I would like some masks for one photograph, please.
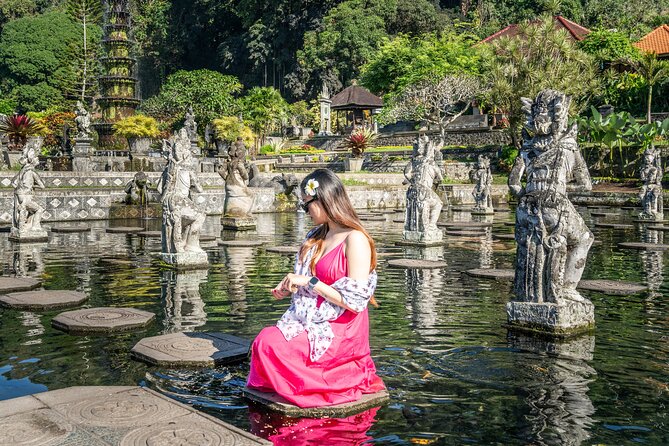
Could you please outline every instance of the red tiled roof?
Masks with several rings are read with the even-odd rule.
[[[561,29],[565,29],[572,38],[577,41],[583,40],[587,34],[591,32],[590,30],[580,25],[561,16],[553,16],[556,28]],[[512,24],[501,30],[482,40],[481,43],[485,43],[490,42],[504,36],[511,37],[515,36],[519,33],[517,24]],[[537,21],[533,21],[535,24]]]
[[[659,55],[669,54],[669,25],[663,24],[633,44],[642,51],[657,53],[655,54]]]

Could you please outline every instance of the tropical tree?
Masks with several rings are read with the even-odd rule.
[[[96,51],[91,51],[88,35],[88,30],[91,25],[98,25],[102,17],[102,3],[98,0],[68,0],[66,4],[66,10],[69,16],[77,23],[81,24],[82,29],[81,52],[76,51],[78,57],[74,58],[78,63],[77,71],[80,71],[79,75],[80,81],[80,92],[79,99],[85,104],[87,96],[87,88],[95,83],[92,78],[97,74],[95,70],[91,70],[91,66],[97,59]],[[95,37],[99,39],[99,32]],[[92,49],[97,48],[93,44]]]
[[[640,58],[636,59],[627,59],[625,62],[638,74],[643,78],[648,88],[647,97],[647,102],[646,119],[647,123],[651,123],[651,109],[653,90],[654,86],[665,81],[669,76],[669,64],[665,61],[658,60],[656,53],[644,52]]]
[[[241,100],[241,112],[245,123],[247,123],[258,137],[256,140],[256,148],[258,147],[258,143],[263,144],[266,136],[272,131],[280,128],[288,113],[289,106],[278,90],[271,87],[253,87]]]

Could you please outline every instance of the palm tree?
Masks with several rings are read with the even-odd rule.
[[[638,60],[627,59],[623,62],[630,66],[635,72],[641,76],[648,85],[647,106],[647,123],[651,123],[651,108],[653,89],[655,85],[665,80],[669,75],[669,65],[666,61],[662,61],[658,59],[656,54],[652,52],[644,52]]]

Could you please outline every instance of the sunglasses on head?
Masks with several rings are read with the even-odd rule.
[[[307,202],[301,201],[299,204],[299,205],[303,211],[308,212],[309,206],[313,202],[318,200],[318,198],[319,197],[315,196],[311,200]]]

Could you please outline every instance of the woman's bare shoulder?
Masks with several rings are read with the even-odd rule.
[[[346,239],[347,245],[356,247],[359,246],[369,245],[369,242],[365,234],[361,231],[353,229],[349,234]]]

